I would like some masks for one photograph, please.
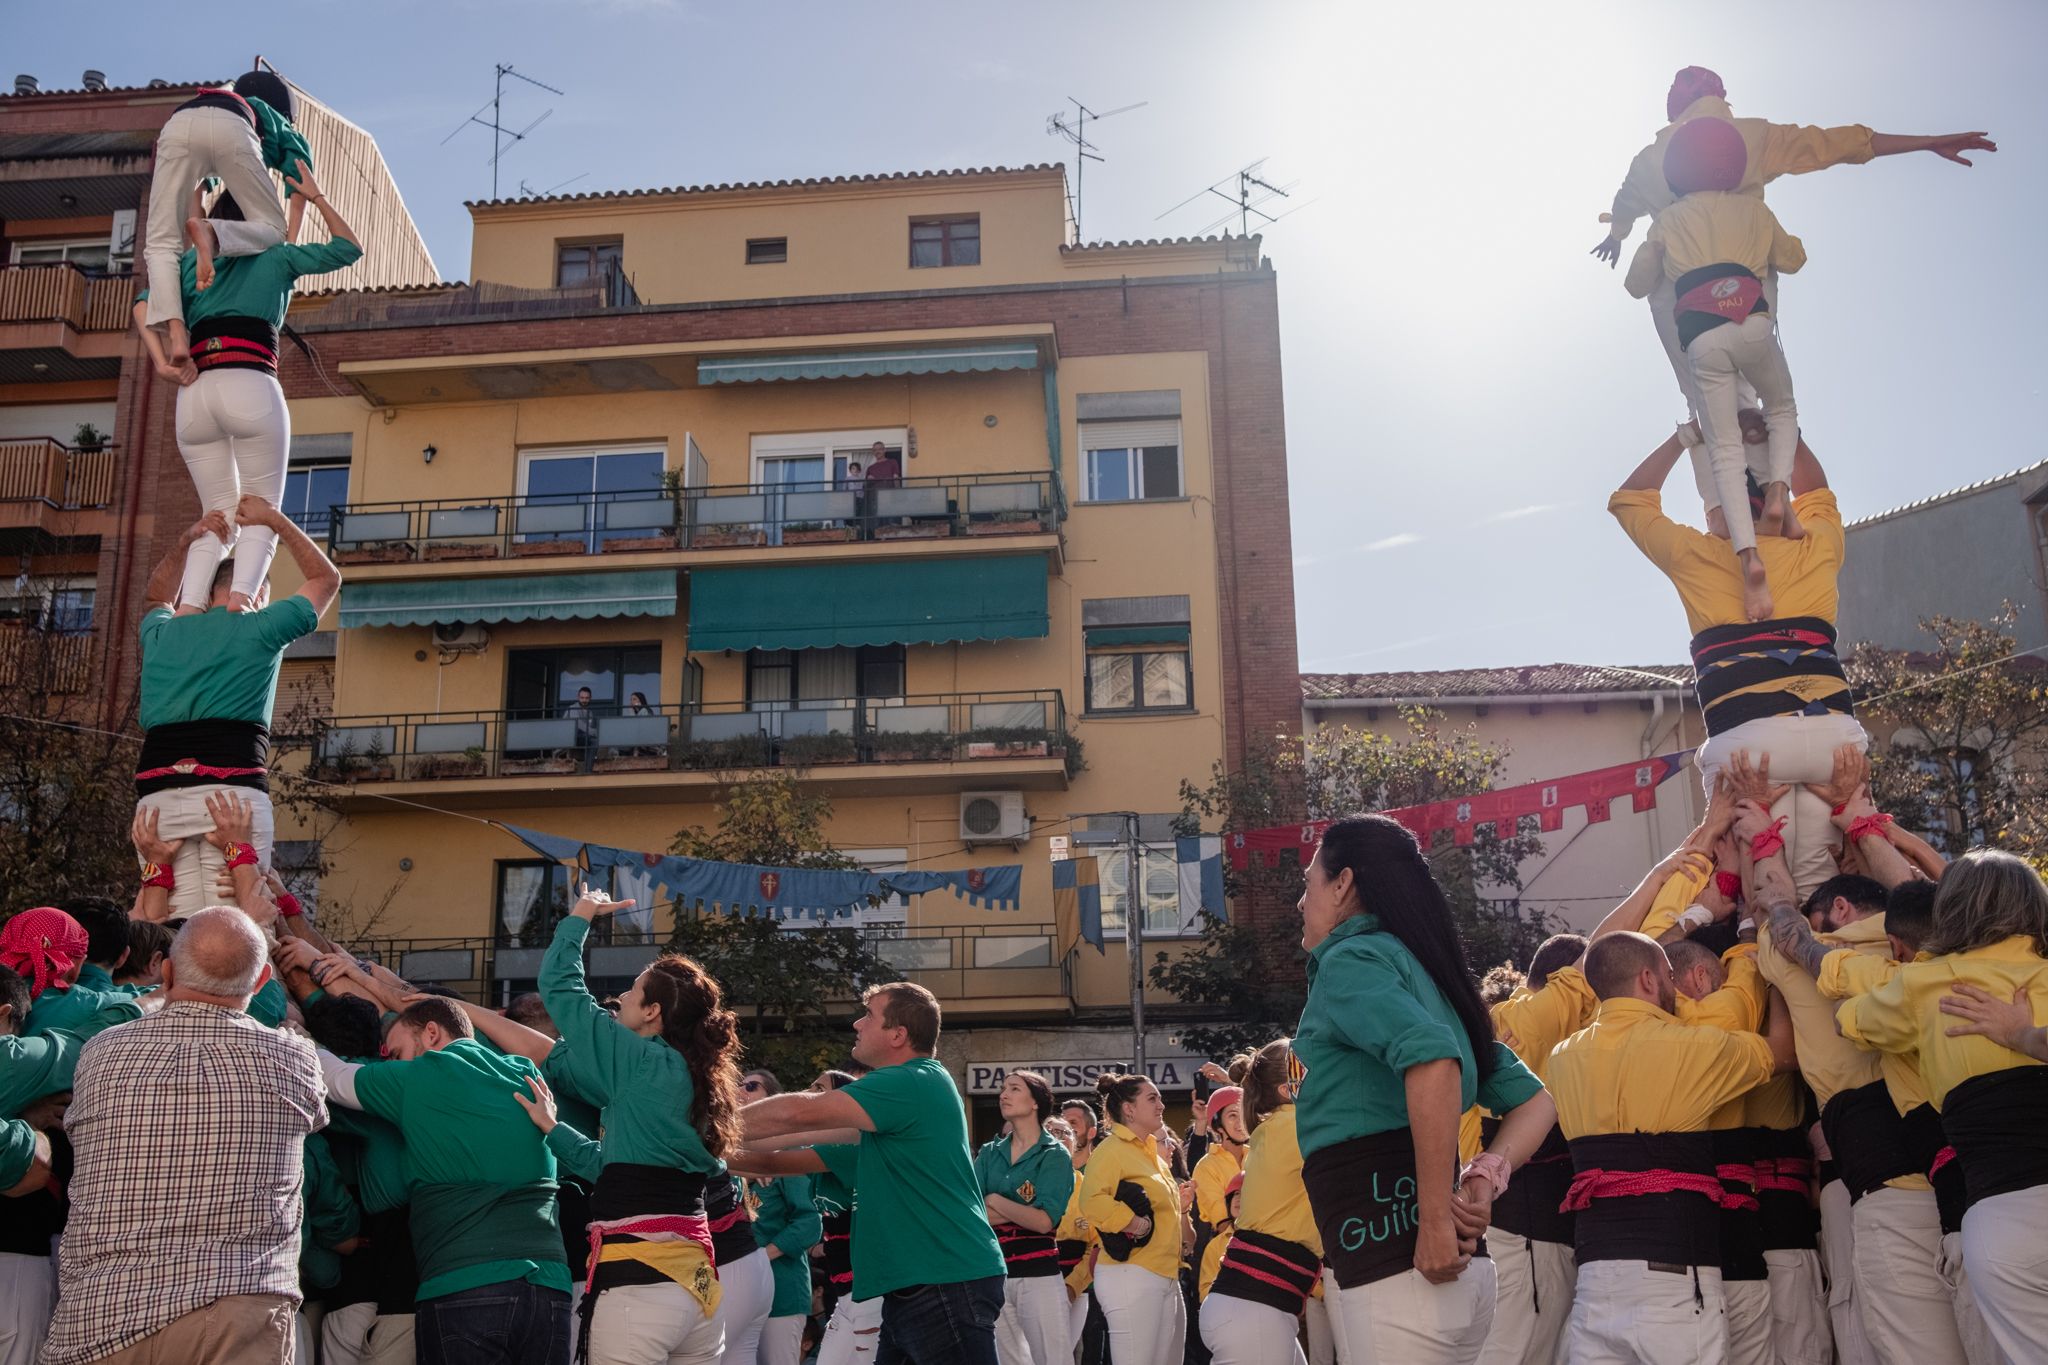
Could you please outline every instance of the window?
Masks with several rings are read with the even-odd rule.
[[[1173,836],[1174,815],[1144,814],[1138,817],[1138,843],[1137,896],[1143,908],[1143,931],[1148,938],[1182,936],[1199,931],[1198,893],[1183,908],[1179,870]],[[1075,854],[1095,856],[1098,862],[1098,879],[1101,889],[1102,924],[1106,937],[1113,939],[1123,936],[1131,894],[1131,874],[1127,825],[1119,817],[1080,817],[1081,826],[1116,837],[1119,841],[1074,849]]]
[[[1192,705],[1190,661],[1190,598],[1181,595],[1083,600],[1082,619],[1086,652],[1085,707],[1091,713],[1189,709]]]
[[[288,469],[282,500],[280,506],[285,515],[311,536],[324,535],[330,528],[332,507],[348,502],[349,464],[296,465]]]
[[[622,267],[623,244],[621,238],[607,241],[557,244],[556,286],[570,286],[594,283],[619,274]]]
[[[497,862],[494,904],[494,937],[499,947],[541,948],[551,943],[555,927],[565,916],[574,901],[576,882],[581,881],[610,894],[614,888],[613,868],[572,869],[558,862],[535,860],[504,860]],[[632,923],[623,928],[613,923],[619,916],[600,916],[593,924],[589,942],[600,944],[643,937],[645,933]],[[630,978],[621,985],[607,981],[601,994],[631,986]],[[642,906],[625,913],[638,922]],[[600,982],[591,982],[595,992]]]
[[[747,701],[751,710],[772,710],[802,707],[805,702],[849,699],[890,699],[904,696],[905,652],[901,645],[787,651],[753,651],[748,654]]]
[[[534,531],[517,536],[523,542],[581,538],[590,552],[609,540],[648,536],[651,530],[644,515],[625,515],[636,503],[643,510],[647,502],[661,498],[666,461],[665,450],[631,447],[526,452],[522,458],[521,491],[532,505],[584,504],[581,529]],[[611,505],[619,505],[618,520],[643,523],[609,528],[613,518]]]
[[[106,274],[110,266],[110,239],[102,237],[17,243],[13,251],[13,263],[17,265],[43,265],[67,263],[93,274]]]
[[[749,239],[746,244],[746,264],[751,265],[786,262],[788,258],[788,245],[786,237]]]
[[[1186,649],[1170,652],[1146,652],[1134,651],[1090,653],[1087,660],[1086,709],[1091,712],[1108,711],[1181,710],[1190,708],[1189,659]]]
[[[1081,501],[1098,502],[1177,499],[1184,496],[1179,421],[1084,422],[1079,425],[1084,456],[1084,476]]]
[[[599,646],[511,651],[507,667],[507,709],[515,718],[534,719],[561,716],[581,704],[581,690],[590,690],[589,712],[592,716],[623,715],[636,693],[657,707],[661,696],[661,649],[656,643],[617,647]]]
[[[10,588],[0,588],[0,622],[15,622],[26,628],[62,635],[83,635],[91,633],[96,592],[95,580],[88,578],[37,582],[17,580]]]
[[[913,219],[910,224],[910,264],[912,268],[926,268],[979,265],[981,260],[981,247],[978,214],[954,217]]]

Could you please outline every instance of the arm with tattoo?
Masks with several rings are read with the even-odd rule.
[[[1757,861],[1753,853],[1755,837],[1771,828],[1768,811],[1757,803],[1744,801],[1735,829],[1736,843],[1747,900],[1770,930],[1772,950],[1817,978],[1828,949],[1818,942],[1798,907],[1797,894],[1781,847]]]

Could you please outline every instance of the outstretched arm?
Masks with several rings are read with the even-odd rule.
[[[1968,152],[1996,152],[1997,146],[1981,131],[1934,135],[1900,135],[1873,133],[1870,142],[1872,157],[1881,157],[1927,150],[1964,166],[1973,166],[1973,162],[1961,153]]]
[[[1790,482],[1791,491],[1795,497],[1817,489],[1826,489],[1828,485],[1824,469],[1802,437],[1796,449]]]

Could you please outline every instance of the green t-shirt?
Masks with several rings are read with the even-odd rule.
[[[139,1018],[142,1011],[132,995],[118,987],[104,992],[75,982],[68,990],[47,987],[35,1001],[28,1016],[25,1032],[33,1037],[59,1032],[70,1034],[82,1043],[108,1028]]]
[[[574,1092],[601,1107],[602,1161],[666,1167],[712,1175],[723,1170],[723,1163],[710,1156],[690,1119],[695,1092],[687,1060],[663,1039],[642,1037],[624,1027],[592,997],[585,983],[582,952],[591,924],[571,915],[560,921],[540,969],[538,987],[562,1040],[547,1057],[548,1074],[560,1075]]]
[[[356,1187],[363,1209],[370,1213],[382,1213],[403,1206],[407,1201],[404,1140],[397,1127],[383,1119],[336,1104],[330,1106],[329,1141],[347,1181]],[[355,1058],[359,1064],[371,1064],[375,1059]]]
[[[822,1220],[813,1202],[813,1182],[810,1176],[792,1175],[753,1184],[759,1200],[753,1225],[756,1242],[763,1250],[773,1246],[780,1253],[771,1262],[775,1288],[770,1317],[783,1317],[808,1314],[811,1300],[810,1249],[822,1239]]]
[[[32,1036],[0,1035],[0,1118],[13,1119],[34,1100],[71,1088],[81,1042],[67,1031]]]
[[[1055,1231],[1067,1208],[1076,1181],[1071,1155],[1058,1139],[1041,1129],[1038,1141],[1017,1161],[1011,1162],[1011,1139],[1002,1134],[984,1144],[975,1154],[975,1170],[982,1194],[998,1195],[1048,1214]],[[1022,1192],[1027,1184],[1032,1190],[1028,1197]]]
[[[245,95],[245,100],[256,116],[262,162],[266,167],[295,178],[298,174],[296,162],[303,159],[309,170],[314,169],[314,161],[306,141],[290,120],[260,98]],[[284,189],[288,198],[293,192],[288,183]]]
[[[1446,997],[1403,942],[1380,929],[1377,917],[1365,912],[1341,921],[1308,956],[1309,991],[1293,1046],[1307,1070],[1296,1105],[1299,1146],[1305,1156],[1341,1142],[1408,1126],[1404,1071],[1446,1057],[1460,1062],[1462,1083],[1459,1113],[1481,1102],[1491,1113],[1504,1114],[1541,1091],[1542,1085],[1509,1048],[1496,1041],[1493,1072],[1479,1083],[1470,1039]]]
[[[957,1283],[1005,1275],[1004,1259],[986,1216],[969,1144],[965,1112],[953,1079],[934,1058],[922,1057],[869,1072],[843,1090],[858,1103],[876,1127],[861,1136],[852,1240],[853,1297],[860,1302],[909,1286]],[[854,1181],[854,1173],[827,1147],[818,1153],[842,1180]]]
[[[278,245],[251,256],[215,256],[215,281],[206,291],[197,289],[197,250],[187,247],[180,260],[181,302],[189,325],[220,318],[253,318],[280,328],[286,316],[298,279],[342,270],[362,257],[362,249],[354,243],[338,238],[323,243]],[[138,292],[137,301],[147,301],[149,290]]]
[[[368,1064],[353,1074],[357,1097],[366,1111],[396,1124],[403,1135],[412,1229],[422,1278],[417,1297],[422,1301],[493,1283],[519,1279],[568,1292],[571,1284],[556,1218],[556,1164],[542,1136],[512,1096],[527,1093],[537,1069],[528,1059],[500,1054],[475,1039],[462,1039],[415,1059]]]
[[[302,1154],[304,1215],[301,1227],[300,1268],[302,1287],[321,1291],[332,1287],[341,1281],[342,1260],[335,1248],[360,1232],[360,1208],[347,1187],[324,1134],[314,1132],[306,1137]]]
[[[24,1178],[35,1156],[37,1133],[27,1123],[17,1119],[0,1120],[0,1190],[10,1189]]]
[[[288,1016],[288,998],[280,981],[273,976],[252,997],[246,1011],[253,1020],[272,1028],[280,1028]]]
[[[145,614],[140,629],[142,655],[140,721],[143,728],[203,720],[244,721],[269,726],[283,652],[291,642],[317,629],[319,617],[305,597],[294,595],[256,611],[237,613],[224,607],[179,617],[160,605]]]

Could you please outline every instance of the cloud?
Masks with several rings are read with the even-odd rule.
[[[1296,555],[1292,562],[1297,567],[1308,567],[1361,554],[1378,552],[1400,548],[1421,542],[1425,537],[1412,532],[1402,532],[1377,540],[1324,554],[1306,555]]]
[[[1360,548],[1365,552],[1377,552],[1402,547],[1421,542],[1424,538],[1418,534],[1410,532],[1402,532],[1367,544]]]
[[[1494,524],[1518,520],[1561,509],[1561,504],[1530,504],[1495,513],[1483,518],[1480,524]]]

